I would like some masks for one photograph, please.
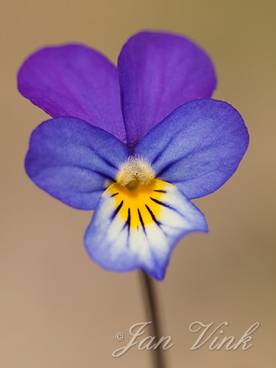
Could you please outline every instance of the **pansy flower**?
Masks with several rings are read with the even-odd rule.
[[[34,183],[53,196],[68,205],[78,209],[95,211],[84,237],[85,246],[90,257],[106,270],[124,272],[140,268],[158,280],[163,279],[173,249],[179,240],[190,232],[207,232],[207,221],[202,213],[191,201],[214,192],[228,180],[237,168],[248,146],[248,134],[241,115],[228,103],[210,99],[216,85],[216,77],[211,60],[203,50],[186,38],[168,33],[142,32],[131,37],[124,45],[119,55],[117,67],[99,52],[81,44],[71,44],[40,49],[29,57],[23,64],[18,73],[18,88],[23,95],[53,117],[39,125],[32,133],[25,163],[27,173]]]

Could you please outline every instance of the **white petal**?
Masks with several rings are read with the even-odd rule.
[[[103,194],[97,209],[85,235],[85,242],[89,255],[104,268],[111,271],[128,271],[134,269],[141,268],[157,279],[163,279],[170,255],[177,241],[183,236],[193,231],[207,231],[207,224],[203,214],[173,185],[155,178],[154,184],[149,189],[143,190],[137,189],[137,193],[134,194],[117,184],[112,184]]]

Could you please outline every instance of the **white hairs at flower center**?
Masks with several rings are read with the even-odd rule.
[[[129,189],[135,189],[139,184],[146,185],[150,184],[155,177],[155,172],[149,163],[144,159],[140,157],[134,156],[130,156],[126,162],[122,164],[118,174],[116,180],[119,184],[128,188]]]

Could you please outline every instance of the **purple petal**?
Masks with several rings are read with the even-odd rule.
[[[38,126],[33,132],[30,140],[29,149],[26,158],[25,165],[27,173],[34,183],[47,192],[56,198],[73,207],[86,210],[95,208],[98,200],[105,189],[107,184],[115,178],[121,163],[127,159],[127,149],[125,145],[110,134],[99,128],[96,128],[85,122],[75,118],[57,118],[45,122]]]
[[[74,44],[60,46],[43,48],[31,55],[23,64],[18,74],[18,87],[20,92],[26,97],[53,117],[70,116],[79,118],[105,130],[111,133],[123,141],[125,140],[125,132],[120,103],[120,92],[118,80],[118,74],[116,68],[107,58],[96,51],[85,46]]]
[[[206,53],[191,41],[181,36],[165,33],[141,32],[130,38],[123,48],[119,57],[118,66],[122,97],[123,111],[126,126],[128,142],[133,145],[139,141],[151,128],[162,120],[177,107],[193,99],[210,97],[216,86],[216,78],[214,68],[210,59]]]
[[[174,184],[190,199],[206,195],[216,190],[233,175],[247,149],[249,140],[248,132],[241,116],[233,107],[225,102],[211,100],[197,100],[186,104],[178,108],[161,123],[151,130],[136,148],[135,152],[149,161],[160,178]]]

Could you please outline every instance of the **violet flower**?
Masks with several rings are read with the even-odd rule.
[[[32,134],[26,160],[26,171],[34,183],[53,196],[68,205],[78,209],[96,211],[83,239],[89,256],[106,270],[122,272],[140,268],[158,280],[163,279],[172,251],[179,239],[193,231],[207,232],[207,223],[205,217],[191,200],[213,193],[234,173],[248,146],[248,134],[241,115],[229,104],[209,98],[217,85],[213,64],[206,53],[191,41],[181,36],[165,33],[141,32],[130,38],[123,47],[119,56],[117,68],[102,54],[83,45],[75,44],[44,48],[31,55],[23,64],[18,75],[18,88],[22,94],[53,117],[36,128]]]

